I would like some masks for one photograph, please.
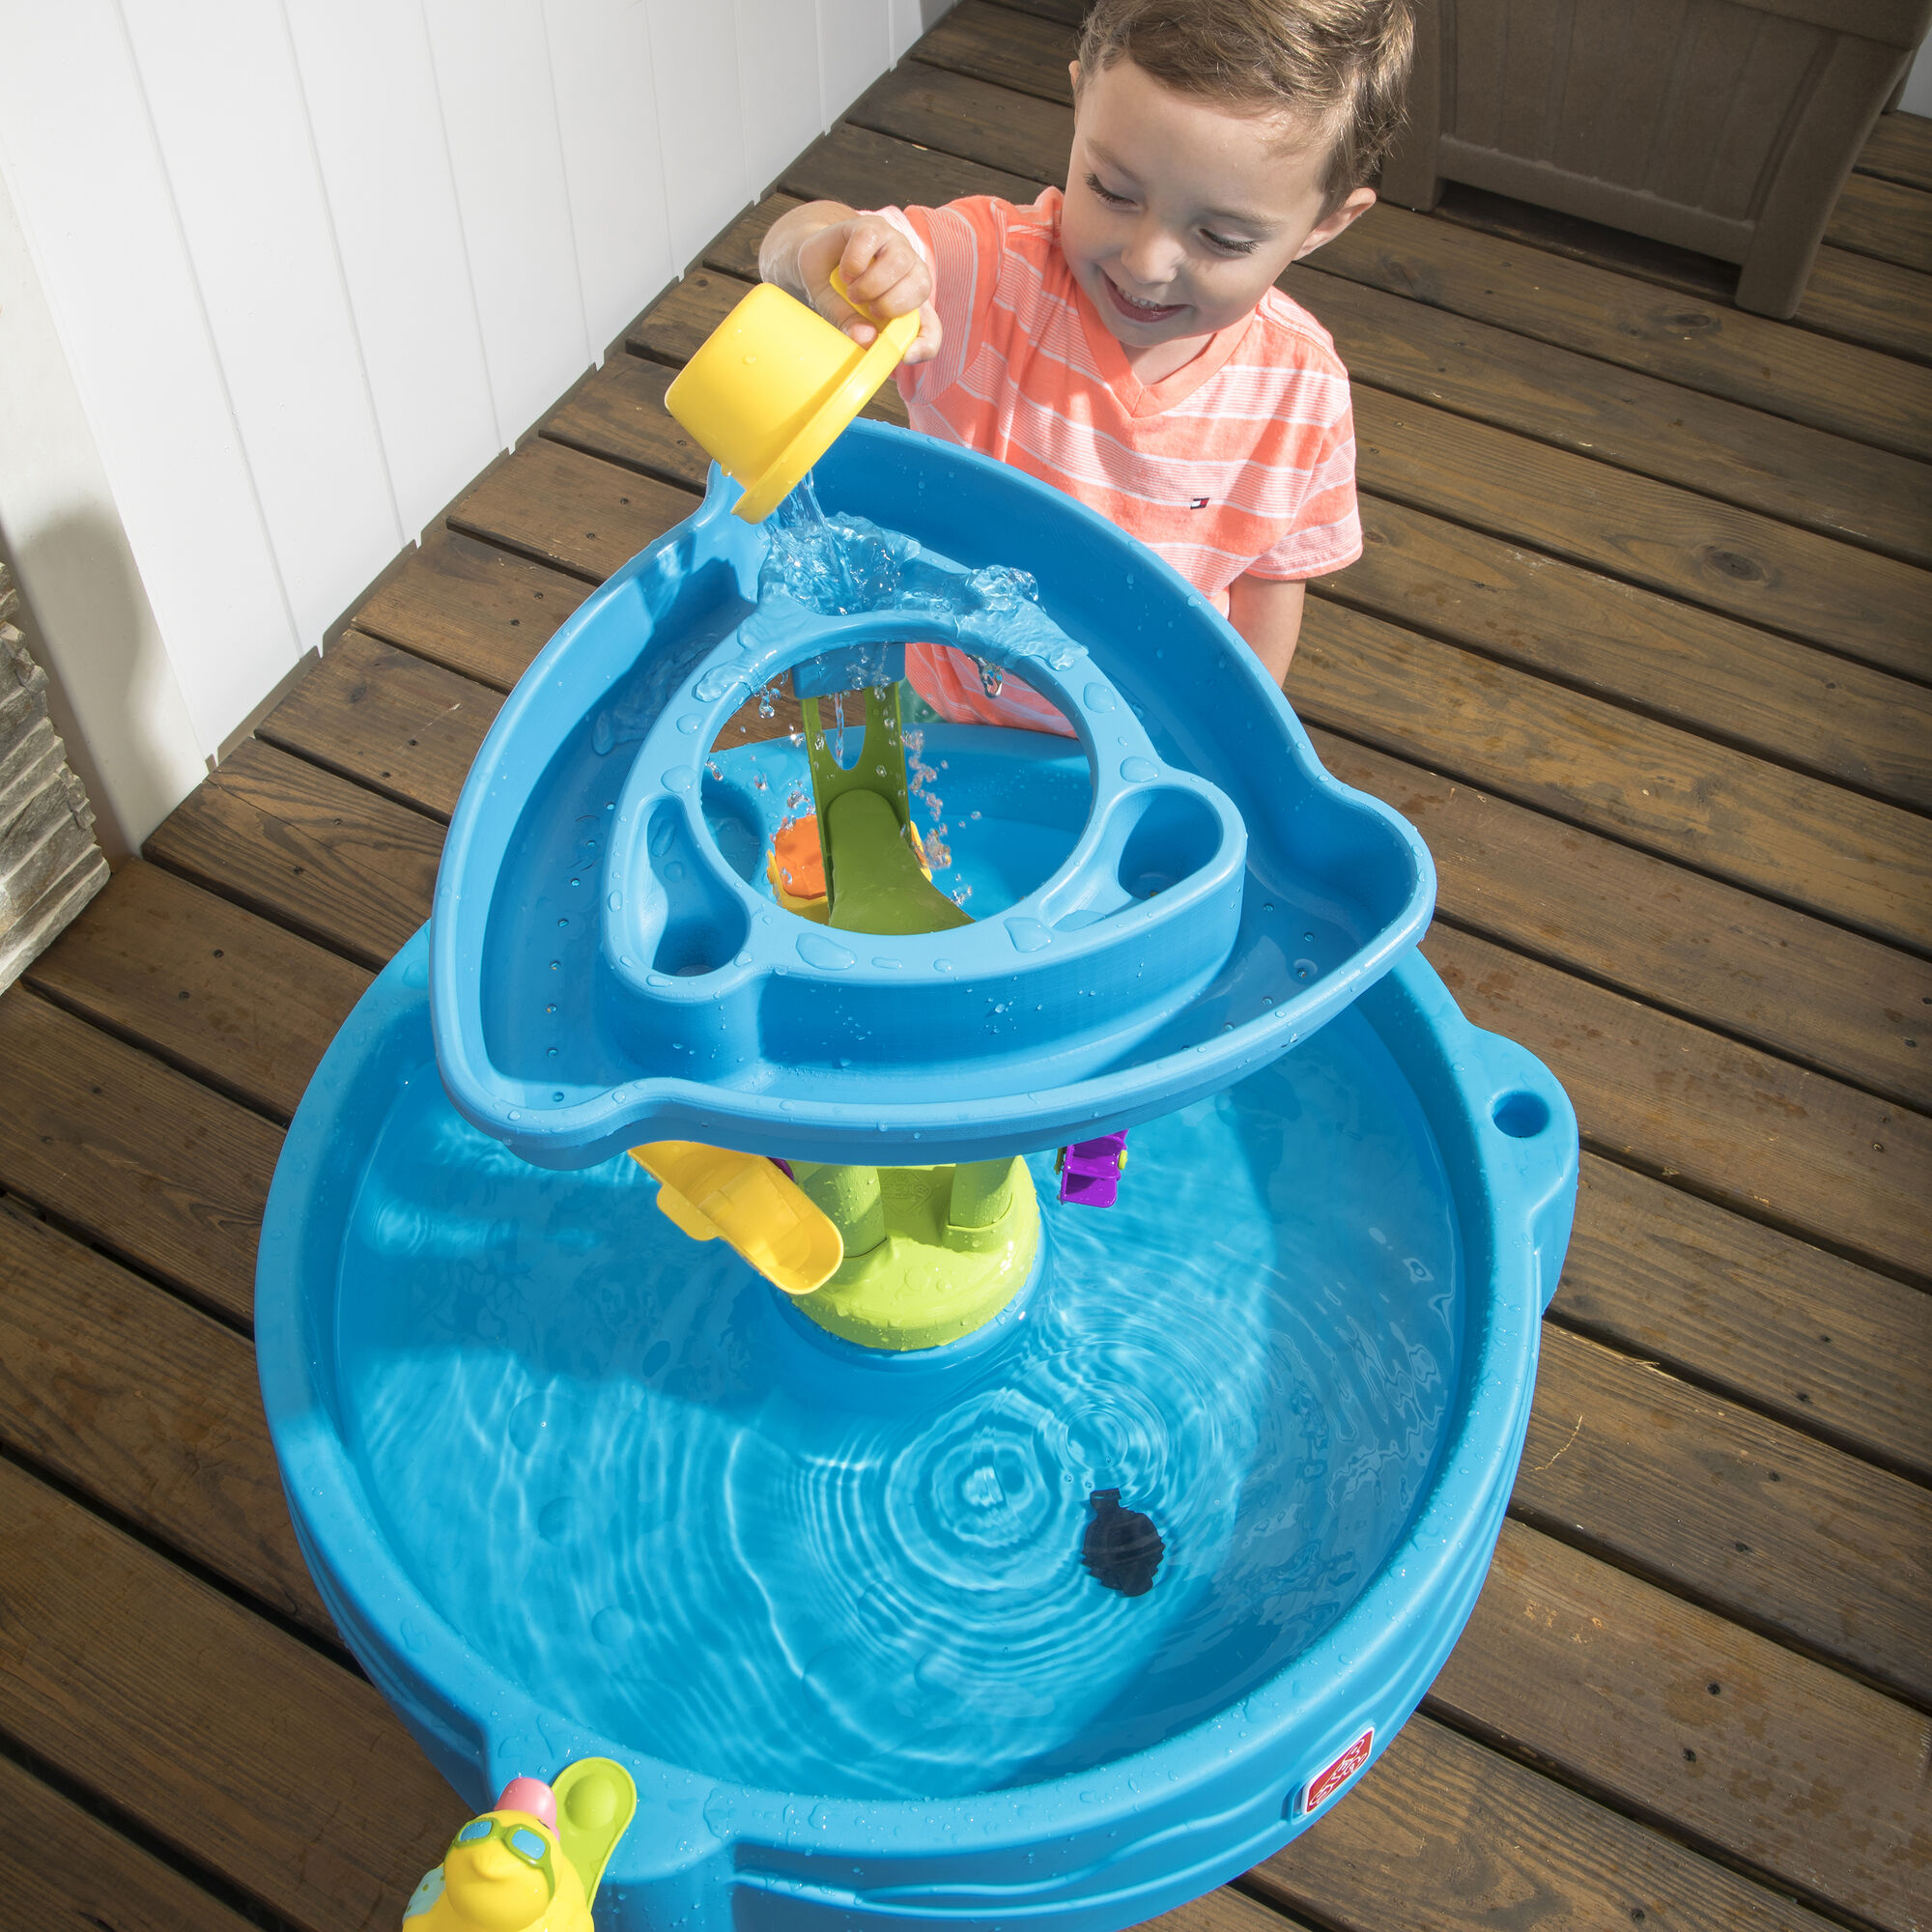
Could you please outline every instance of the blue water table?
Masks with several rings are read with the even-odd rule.
[[[1223,618],[1165,564],[1067,497],[973,454],[868,422],[823,439],[823,404],[712,483],[700,508],[588,598],[517,686],[480,753],[450,827],[431,922],[383,972],[327,1054],[292,1126],[264,1223],[257,1317],[264,1397],[302,1549],[345,1638],[428,1753],[469,1801],[586,1760],[622,1769],[637,1807],[596,1891],[600,1925],[1065,1925],[1108,1932],[1157,1915],[1265,1858],[1343,1794],[1410,1714],[1474,1606],[1513,1480],[1576,1187],[1576,1122],[1559,1086],[1523,1049],[1468,1026],[1415,949],[1434,898],[1428,854],[1402,818],[1325,775],[1292,711]],[[896,679],[912,641],[947,641],[1055,704],[1070,737],[909,720]],[[786,681],[808,702],[798,733],[734,743],[726,721]],[[748,516],[803,448],[826,518]]]

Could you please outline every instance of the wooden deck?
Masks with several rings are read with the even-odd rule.
[[[1368,554],[1314,596],[1289,692],[1332,771],[1404,810],[1436,854],[1441,910],[1425,949],[1474,1020],[1527,1043],[1567,1084],[1583,1125],[1583,1191],[1512,1512],[1482,1604],[1422,1711],[1357,1792],[1275,1860],[1177,1918],[1194,1931],[1912,1927],[1932,1923],[1932,1184],[1931,602],[1932,123],[1890,116],[1850,184],[1796,323],[1736,312],[1717,266],[1464,193],[1429,217],[1381,209],[1288,279],[1336,335],[1355,378]],[[742,290],[764,224],[794,196],[937,200],[987,188],[1029,199],[1065,167],[1073,0],[966,1],[586,378],[383,583],[305,682],[162,827],[0,1010],[0,1921],[42,1929],[386,1926],[463,1814],[336,1640],[295,1549],[259,1408],[249,1333],[256,1230],[283,1130],[324,1045],[380,965],[426,915],[444,822],[502,693],[592,584],[691,510],[703,465],[661,409],[668,374]]]

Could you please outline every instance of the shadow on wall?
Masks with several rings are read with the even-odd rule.
[[[49,720],[66,743],[68,762],[88,792],[97,814],[96,836],[112,862],[127,857],[207,774],[185,701],[123,530],[109,516],[83,511],[48,518],[21,541],[0,528],[0,553],[13,567],[21,599],[15,620],[31,653],[47,674]]]

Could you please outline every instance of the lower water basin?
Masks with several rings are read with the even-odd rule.
[[[1032,1783],[1138,1751],[1233,1704],[1312,1643],[1362,1591],[1407,1523],[1433,1469],[1456,1397],[1463,1307],[1454,1207],[1427,1123],[1379,1037],[1354,1013],[1228,1093],[1134,1130],[1120,1207],[1102,1211],[1054,1208],[1050,1155],[1032,1162],[1045,1215],[1043,1274],[1021,1319],[993,1350],[892,1375],[821,1350],[787,1321],[771,1289],[719,1243],[692,1243],[655,1212],[652,1182],[627,1158],[568,1175],[537,1171],[462,1122],[441,1095],[426,1036],[363,1161],[336,1274],[339,1425],[393,1551],[430,1605],[535,1700],[631,1748],[721,1779],[823,1797],[943,1797]],[[1102,1488],[1153,1518],[1167,1549],[1151,1592],[1128,1599],[1101,1587],[1079,1563],[1091,1493]]]

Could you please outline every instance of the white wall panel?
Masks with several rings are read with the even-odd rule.
[[[735,12],[729,0],[645,0],[653,57],[659,136],[673,253],[682,266],[746,204],[756,188],[746,156],[747,142],[738,71]]]
[[[79,718],[99,762],[136,755],[142,724],[108,702],[116,693],[154,713],[150,770],[122,815],[135,824],[183,775],[184,734],[213,753],[255,710],[361,588],[507,442],[534,422],[602,347],[945,10],[945,0],[0,0],[0,176],[17,214],[17,241],[0,260],[0,337],[28,345],[62,407],[37,409],[35,380],[0,384],[16,423],[12,448],[0,443],[0,501],[11,529],[57,534],[39,553],[48,646],[96,721]],[[89,578],[88,555],[132,561],[125,623],[70,590]],[[71,464],[53,459],[48,439],[71,433]],[[10,304],[41,330],[5,329]]]
[[[540,0],[424,0],[438,86],[498,426],[508,440],[521,435],[591,359]]]
[[[333,228],[394,495],[406,534],[413,536],[505,442],[493,401],[425,24],[412,0],[284,0]],[[379,556],[364,573],[364,582],[383,564]]]
[[[823,130],[818,37],[814,8],[798,0],[736,0],[737,37],[750,196],[759,192]]]
[[[253,0],[207,0],[185,13],[168,0],[123,0],[123,9],[193,268],[299,639],[313,641],[367,581],[369,557],[394,552],[404,541],[334,242],[295,62],[281,12]]]
[[[652,297],[677,276],[683,261],[672,256],[656,125],[654,68],[646,14],[639,0],[545,0],[544,17],[585,318],[593,352],[614,338]]]
[[[821,54],[822,122],[830,127],[893,62],[889,26],[890,0],[816,0]]]
[[[299,648],[121,17],[111,0],[64,0],[59,7],[11,0],[1,14],[7,54],[0,71],[0,155],[122,521],[203,751],[209,753],[298,659]]]
[[[932,27],[953,4],[955,0],[890,0],[892,59],[895,62],[904,56],[914,43]]]

